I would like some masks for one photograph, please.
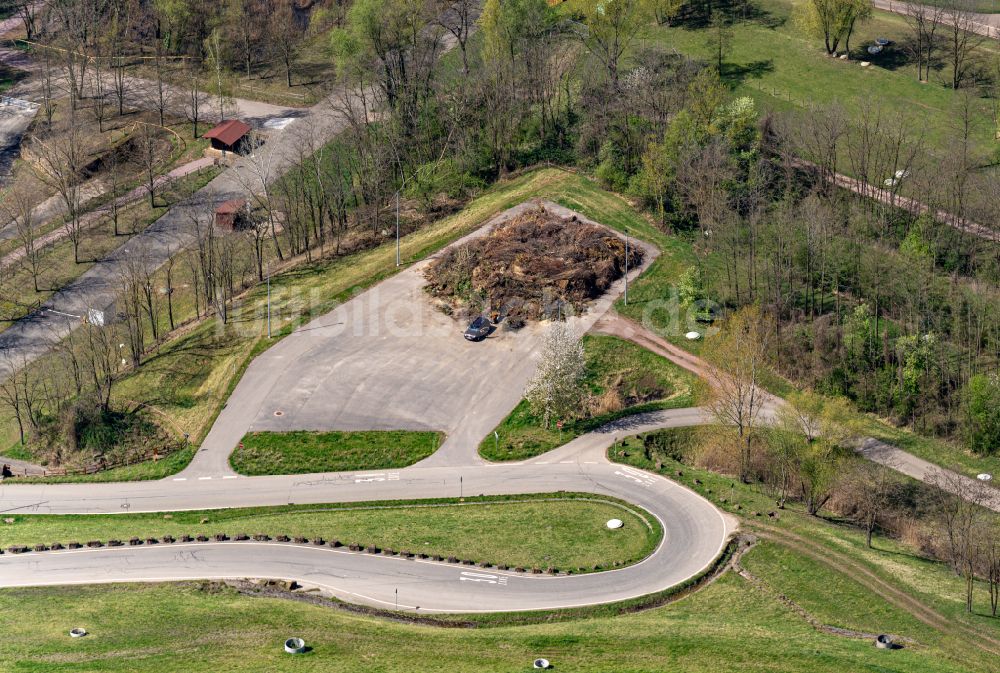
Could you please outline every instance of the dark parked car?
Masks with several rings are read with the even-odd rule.
[[[464,334],[465,339],[471,341],[479,341],[484,339],[493,331],[493,326],[489,319],[485,316],[479,316],[472,321],[466,330]]]

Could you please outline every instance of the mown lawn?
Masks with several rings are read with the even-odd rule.
[[[179,664],[188,672],[378,671],[384,673],[448,670],[468,672],[511,673],[530,670],[533,659],[546,656],[557,670],[599,673],[761,671],[788,673],[843,673],[847,671],[879,671],[885,673],[959,673],[988,670],[989,662],[957,662],[934,645],[888,652],[875,649],[870,642],[818,633],[781,604],[758,592],[736,575],[727,575],[700,592],[672,605],[636,614],[524,626],[469,629],[409,625],[286,600],[245,596],[216,584],[185,583],[164,585],[11,589],[0,590],[0,627],[5,635],[0,661],[5,669],[32,672],[64,670],[110,673],[141,670],[145,673],[175,672]],[[282,652],[282,642],[291,635],[302,637],[312,650],[294,658]],[[87,628],[90,636],[71,640],[66,632],[75,625]]]
[[[340,540],[344,545],[355,543],[397,550],[526,567],[555,568],[580,572],[637,562],[649,554],[661,538],[662,530],[653,517],[609,498],[588,495],[546,494],[510,497],[453,499],[338,505],[295,506],[116,515],[4,515],[14,523],[0,523],[0,547],[79,541],[140,538],[224,533],[231,537],[241,533]],[[604,524],[613,517],[626,522],[621,530],[609,531]]]
[[[929,85],[916,81],[916,66],[909,61],[906,51],[911,32],[903,16],[876,11],[871,21],[858,25],[851,41],[852,59],[848,61],[826,57],[822,40],[805,34],[792,18],[793,8],[807,0],[763,0],[754,4],[759,15],[742,22],[736,14],[730,51],[725,60],[723,76],[738,94],[753,96],[767,109],[809,111],[835,105],[843,107],[849,118],[857,120],[864,111],[880,110],[884,119],[909,120],[933,154],[949,152],[961,135],[956,112],[962,96],[949,88],[949,71],[947,65],[933,71]],[[645,39],[708,61],[712,53],[707,32],[698,22],[673,27],[661,26],[649,30]],[[999,146],[993,135],[994,129],[988,101],[974,97],[973,145],[989,155]],[[894,42],[882,55],[870,56],[864,50],[877,37],[884,37]],[[996,56],[996,46],[988,42],[978,52],[985,63]],[[873,64],[865,68],[860,67],[862,59]]]
[[[522,400],[497,428],[480,443],[479,452],[485,458],[496,461],[521,460],[539,455],[617,418],[641,412],[690,406],[695,403],[697,383],[696,377],[666,359],[630,342],[611,336],[585,335],[582,340],[587,362],[587,373],[584,386],[593,401],[612,390],[617,391],[621,408],[608,410],[597,409],[580,418],[566,420],[562,428],[557,428],[554,421],[546,428],[541,417],[533,413],[528,403]]]
[[[238,473],[248,475],[293,474],[358,470],[399,468],[411,465],[431,455],[439,447],[444,434],[436,432],[396,431],[318,432],[296,431],[292,432],[252,432],[244,436],[238,447],[230,456],[230,464]]]
[[[1000,484],[1000,447],[993,454],[983,455],[974,453],[956,441],[921,436],[907,429],[894,427],[871,416],[867,416],[861,419],[865,432],[878,439],[894,445],[923,459],[954,470],[969,476],[974,476],[983,472],[992,474]]]

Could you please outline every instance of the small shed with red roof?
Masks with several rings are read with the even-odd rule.
[[[215,211],[215,222],[216,226],[222,229],[230,231],[239,229],[247,212],[248,201],[238,198],[225,201],[218,206]]]
[[[251,126],[239,120],[234,119],[224,121],[202,135],[210,140],[212,148],[223,152],[243,153],[246,149],[250,138]]]

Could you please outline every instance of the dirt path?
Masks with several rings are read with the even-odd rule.
[[[1000,39],[1000,15],[995,14],[973,13],[970,27],[973,32],[991,38]],[[873,0],[873,4],[876,9],[906,16],[912,7],[911,3],[888,0]],[[949,27],[955,22],[946,15],[941,18],[941,23]]]
[[[874,199],[881,203],[906,210],[915,215],[921,215],[932,210],[929,206],[919,201],[838,173],[834,173],[825,179],[840,188],[845,189],[865,198]],[[967,234],[994,242],[1000,242],[1000,231],[958,216],[943,210],[938,209],[933,212],[934,218],[940,222]],[[820,172],[819,166],[803,159],[793,158],[789,161],[793,167],[816,173]]]
[[[761,536],[781,544],[813,560],[848,576],[868,590],[927,625],[943,633],[952,635],[988,653],[1000,656],[1000,640],[988,635],[980,630],[946,616],[880,577],[867,566],[847,555],[779,527],[766,524],[756,524]]]
[[[988,494],[983,504],[990,509],[1000,512],[1000,489],[986,486],[969,477],[953,473],[894,446],[871,437],[860,439],[857,448],[858,453],[866,458],[907,476],[938,487],[947,487],[953,480],[941,480],[937,478],[942,473],[956,477],[966,486],[962,497],[974,486],[988,489]],[[710,382],[718,375],[712,366],[704,360],[670,343],[654,332],[610,310],[592,328],[590,332],[615,336],[630,341],[664,357],[675,364]],[[761,412],[765,420],[775,418],[784,401],[776,396],[770,395]]]
[[[747,581],[761,592],[789,608],[816,630],[832,635],[855,639],[875,640],[881,634],[859,631],[825,624],[803,607],[781,592],[769,583],[751,572],[742,565],[742,557],[756,545],[756,539],[734,555],[731,564],[733,571]],[[911,638],[895,634],[885,634],[890,636],[893,643],[904,642],[911,644],[917,643]]]

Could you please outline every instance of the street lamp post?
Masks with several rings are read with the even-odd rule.
[[[624,284],[624,305],[628,305],[628,271],[629,249],[629,241],[627,228],[625,228],[625,262],[624,269],[625,267]]]

